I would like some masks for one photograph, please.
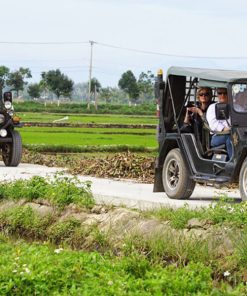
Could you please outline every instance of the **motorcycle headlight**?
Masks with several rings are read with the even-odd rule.
[[[5,116],[2,114],[0,114],[0,124],[4,122],[5,120]]]
[[[13,104],[9,101],[5,101],[4,104],[4,105],[7,110],[10,109],[11,109],[12,105]]]

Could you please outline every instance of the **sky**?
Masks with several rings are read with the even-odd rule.
[[[0,65],[8,66],[12,72],[20,67],[30,67],[33,77],[30,82],[38,82],[40,78],[40,72],[59,69],[75,82],[87,82],[89,78],[90,50],[90,41],[94,41],[92,77],[96,77],[103,87],[109,86],[116,87],[123,72],[131,69],[137,78],[141,72],[151,71],[155,74],[161,67],[165,73],[170,66],[181,66],[211,68],[247,70],[247,1],[241,0],[230,1],[225,0],[125,0],[1,0]]]

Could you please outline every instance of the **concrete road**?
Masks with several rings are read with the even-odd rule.
[[[86,176],[78,176],[81,181],[92,181],[92,192],[97,202],[101,203],[102,202],[107,204],[124,205],[141,209],[156,208],[163,206],[169,206],[174,208],[183,207],[186,203],[191,208],[202,207],[209,206],[212,202],[220,198],[220,196],[227,196],[233,198],[236,202],[240,202],[240,195],[238,190],[218,189],[212,187],[197,185],[192,196],[189,200],[174,200],[170,199],[163,193],[153,193],[153,184],[142,184],[131,181],[127,181],[97,178]],[[53,168],[39,165],[27,164],[20,164],[17,168],[5,167],[1,161],[0,164],[0,180],[12,180],[21,178],[26,179],[36,175],[45,177],[48,176],[52,176],[57,172],[64,170],[60,168]]]

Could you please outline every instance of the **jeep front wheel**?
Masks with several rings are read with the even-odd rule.
[[[239,185],[240,195],[243,201],[247,201],[247,160],[246,158],[242,165],[240,172],[239,179]]]
[[[3,161],[6,166],[10,166],[14,167],[18,166],[21,160],[22,156],[22,142],[21,137],[18,131],[17,131],[14,130],[9,132],[11,137],[12,137],[12,142],[10,143],[4,143],[2,147],[2,157]]]
[[[190,174],[185,164],[181,154],[180,149],[177,148],[170,151],[167,155],[164,162],[162,174],[162,178],[163,184],[165,191],[169,198],[176,199],[188,199],[193,192],[195,185],[195,181],[190,178]]]

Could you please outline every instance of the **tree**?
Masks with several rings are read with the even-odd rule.
[[[99,92],[101,88],[101,84],[100,83],[97,79],[98,78],[92,78],[91,81],[91,87],[90,92],[92,93]]]
[[[102,88],[100,92],[102,98],[105,99],[105,103],[110,103],[110,100],[112,96],[112,89],[109,87],[105,87],[107,88]]]
[[[124,91],[128,94],[130,100],[132,100],[136,101],[139,95],[139,90],[137,82],[135,77],[132,71],[130,70],[126,71],[128,72],[123,73],[118,83],[118,86]]]
[[[43,86],[47,86],[49,90],[53,92],[57,97],[59,102],[60,95],[67,96],[70,98],[73,90],[73,86],[74,84],[72,80],[70,79],[58,69],[56,70],[52,70],[47,72],[43,72],[41,75],[42,79],[41,82]]]
[[[0,97],[2,97],[2,92],[5,85],[5,83],[8,77],[9,73],[9,68],[8,68],[4,66],[0,66]]]
[[[147,73],[143,72],[139,75],[138,84],[139,89],[141,94],[142,94],[143,99],[149,99],[153,97],[154,88],[154,84],[155,76],[151,71],[147,71]]]
[[[63,88],[62,95],[69,98],[70,100],[71,98],[71,97],[73,89],[74,82],[70,79],[67,79],[69,78],[65,76],[63,82]]]
[[[19,95],[19,91],[24,89],[24,85],[28,83],[24,80],[32,77],[30,69],[20,67],[19,70],[9,73],[7,81],[8,86],[12,86],[12,90],[15,90],[17,93],[17,98]]]
[[[41,89],[40,84],[36,83],[32,83],[34,84],[30,84],[28,87],[27,91],[31,98],[39,98],[40,96]]]

